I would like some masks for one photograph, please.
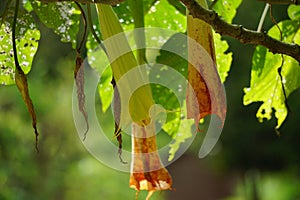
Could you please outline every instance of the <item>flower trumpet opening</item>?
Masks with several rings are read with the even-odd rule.
[[[132,124],[132,155],[131,168],[130,183],[130,187],[136,190],[146,190],[150,191],[165,190],[172,189],[172,179],[166,168],[165,168],[161,162],[157,149],[155,130],[155,126],[152,122],[145,126],[140,126],[139,124],[135,123]]]

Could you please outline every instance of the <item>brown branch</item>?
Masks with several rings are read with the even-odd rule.
[[[120,3],[125,0],[40,0],[38,1],[46,3],[57,2],[62,2],[67,1],[71,2],[86,3],[100,3],[104,4],[115,5]]]
[[[300,4],[300,0],[258,0],[260,1],[268,3],[273,5],[274,4],[288,5],[291,4],[299,5]]]
[[[193,17],[198,18],[202,20],[211,25],[216,32],[220,34],[232,37],[238,40],[242,43],[247,44],[262,45],[269,49],[269,51],[275,54],[283,54],[288,55],[296,59],[300,64],[300,46],[296,44],[291,44],[282,42],[271,37],[266,34],[267,33],[258,32],[244,28],[240,25],[230,24],[221,19],[215,11],[207,10],[202,7],[194,0],[180,0],[185,4],[187,8],[193,16]]]

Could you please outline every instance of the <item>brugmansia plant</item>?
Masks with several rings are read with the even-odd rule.
[[[248,30],[241,26],[231,24],[241,0],[218,0],[210,2],[203,0],[124,0],[79,0],[69,1],[47,0],[0,0],[0,84],[5,85],[16,84],[32,118],[32,124],[36,137],[36,148],[38,149],[38,135],[36,114],[29,93],[26,75],[31,71],[32,62],[38,48],[38,43],[40,36],[38,24],[31,13],[35,13],[39,20],[61,37],[61,41],[71,43],[73,48],[76,52],[76,61],[74,72],[77,87],[78,107],[85,119],[88,133],[89,127],[88,115],[85,106],[83,59],[86,55],[81,52],[85,41],[89,56],[95,47],[100,46],[110,61],[111,74],[99,84],[108,89],[113,83],[114,93],[101,90],[99,92],[104,112],[111,105],[110,97],[114,95],[115,135],[119,143],[120,155],[122,147],[122,128],[131,123],[132,129],[132,155],[130,182],[130,187],[136,190],[149,190],[149,198],[154,191],[172,189],[172,178],[161,162],[157,149],[155,124],[149,113],[150,109],[159,101],[168,102],[169,110],[178,109],[178,105],[172,103],[172,98],[166,97],[167,91],[162,89],[158,92],[148,83],[136,89],[134,83],[147,83],[148,73],[143,66],[148,65],[145,47],[145,31],[134,36],[137,51],[133,52],[125,35],[124,29],[151,27],[157,27],[173,29],[178,32],[182,32],[188,36],[188,41],[176,40],[176,34],[164,42],[165,46],[174,45],[180,48],[187,45],[188,53],[188,62],[169,52],[160,51],[156,60],[175,69],[184,75],[191,87],[187,88],[186,100],[187,110],[187,117],[193,119],[197,128],[200,120],[211,114],[217,115],[221,119],[223,127],[226,111],[226,105],[222,84],[226,79],[232,60],[232,53],[227,53],[228,45],[226,41],[221,39],[221,35],[231,36],[243,43],[258,45],[253,55],[250,88],[245,88],[244,105],[254,102],[263,102],[256,115],[259,120],[270,119],[274,109],[277,120],[276,130],[280,128],[288,113],[287,97],[300,86],[300,72],[299,68],[300,54],[300,33],[299,29],[300,19],[300,6],[290,5],[287,11],[290,19],[275,24],[268,32]],[[167,121],[168,125],[163,129],[176,141],[171,145],[170,158],[174,156],[181,143],[191,135],[188,131],[176,135],[180,113],[170,113]],[[77,39],[80,25],[80,16],[82,17],[84,31],[78,43]],[[95,6],[98,18],[92,21],[93,7]],[[201,45],[206,51],[205,56],[195,43]],[[130,71],[131,77],[123,79]],[[123,105],[128,99],[129,107]]]
[[[146,190],[150,191],[170,189],[172,182],[171,178],[168,172],[161,163],[157,150],[155,134],[155,124],[151,120],[149,113],[150,109],[154,104],[150,85],[146,85],[138,89],[133,93],[134,89],[133,85],[142,81],[146,76],[146,71],[139,71],[132,76],[132,79],[125,80],[126,85],[115,85],[118,89],[121,102],[126,94],[125,93],[133,94],[131,97],[129,105],[129,112],[133,122],[132,127],[132,151],[133,157],[131,165],[130,187],[131,187],[137,190]],[[125,35],[122,35],[123,30],[116,15],[110,5],[96,4],[100,23],[102,36],[105,41],[117,34],[122,34],[117,40],[113,39],[105,44],[106,53],[111,60],[111,64],[113,76],[116,83],[128,72],[134,68],[137,67],[138,63],[126,39]],[[122,102],[121,104],[120,119],[120,126],[128,120],[129,116],[125,116],[125,119],[123,119]],[[120,56],[113,60],[118,54]]]

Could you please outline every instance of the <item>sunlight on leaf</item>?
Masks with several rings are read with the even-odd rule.
[[[104,113],[108,109],[111,104],[112,98],[113,98],[113,94],[114,92],[113,87],[111,83],[112,79],[112,73],[111,68],[106,68],[106,70],[102,73],[101,78],[101,79],[98,86],[98,90],[100,97],[102,105],[102,110]]]
[[[231,23],[236,14],[236,10],[239,6],[241,4],[242,0],[217,0],[216,4],[213,6],[213,10],[215,10],[223,19],[229,23]]]
[[[43,3],[35,1],[32,1],[32,5],[35,13],[39,16],[40,20],[48,27],[54,30],[55,33],[61,36],[61,42],[71,42],[73,48],[76,49],[76,42],[77,34],[79,30],[79,22],[80,12],[74,3],[65,2],[47,3]]]
[[[29,12],[30,12],[34,9],[33,8],[31,4],[30,0],[23,0],[24,8]]]
[[[245,94],[244,97],[244,105],[247,105],[253,102],[263,102],[256,115],[261,123],[264,119],[270,120],[272,116],[273,108],[275,111],[275,116],[277,119],[277,129],[281,126],[287,115],[287,109],[285,103],[285,99],[279,74],[277,69],[281,66],[282,60],[280,55],[275,55],[270,52],[269,53],[265,47],[258,46],[253,56],[250,87],[244,89]],[[295,90],[300,87],[300,74],[299,65],[297,61],[290,57],[284,55],[284,62],[282,68],[283,83],[287,97]],[[283,33],[283,42],[290,42],[295,41],[295,38],[299,37],[298,25],[297,22],[287,20],[278,24]],[[269,33],[272,37],[279,38],[280,34],[276,26],[269,30]]]
[[[162,1],[158,1],[150,8],[149,13],[145,15],[145,26],[150,27],[157,27],[170,29],[175,30],[182,32],[186,31],[186,20],[184,15],[183,15],[165,0],[160,0]]]
[[[290,5],[288,8],[288,16],[291,18],[289,19],[295,20],[299,20],[300,18],[300,5]]]
[[[125,1],[120,4],[117,5],[113,8],[116,13],[118,16],[120,22],[123,26],[124,31],[125,30],[128,30],[133,28],[133,22],[134,22],[128,1]],[[145,14],[149,11],[150,7],[158,0],[143,0],[143,5]]]
[[[182,124],[180,127],[180,128],[174,138],[175,142],[171,144],[170,143],[170,148],[168,161],[171,161],[175,156],[175,155],[179,148],[181,143],[184,143],[186,139],[192,137],[192,132],[191,128],[194,123],[194,121],[192,120],[183,120],[179,123],[183,123]]]
[[[162,48],[159,52],[159,54],[156,58],[156,63],[162,64],[166,66],[170,67],[174,69],[178,72],[184,77],[187,78],[187,61],[183,58],[178,55],[186,55],[187,47],[187,43],[185,35],[181,33],[172,35],[163,45]],[[158,104],[164,105],[164,108],[168,110],[166,123],[163,126],[164,131],[168,133],[171,136],[175,135],[179,127],[180,117],[180,105],[184,102],[178,102],[178,99],[174,94],[170,89],[159,85],[152,85],[152,91],[155,102]],[[184,100],[186,91],[179,82],[176,89],[181,91],[182,96],[178,98],[182,100]],[[153,80],[162,78],[164,78],[158,75],[162,73],[156,73],[155,71],[151,70],[149,75]],[[172,52],[164,50],[162,49],[173,49],[177,51],[176,54]],[[174,82],[173,77],[168,76],[169,80]]]
[[[113,97],[113,87],[111,83],[112,79],[112,72],[110,67],[106,67],[108,66],[108,61],[107,57],[97,41],[94,38],[92,34],[91,33],[88,37],[86,45],[87,51],[88,61],[92,68],[96,69],[101,76],[101,78],[99,81],[98,87],[98,91],[101,102],[102,108],[102,112],[106,112],[110,105]],[[99,24],[98,24],[94,26],[95,30],[96,33],[99,38],[101,38],[101,33],[97,30],[99,30]]]
[[[221,39],[221,38],[220,34],[214,33],[215,50],[216,54],[217,69],[222,83],[226,82],[225,81],[231,66],[232,60],[232,52],[226,53],[227,49],[228,51],[229,46],[227,42],[227,41]]]
[[[86,47],[88,52],[87,52],[88,54],[94,52],[96,48],[100,48],[100,44],[98,42],[94,37],[92,33],[89,33],[87,39],[86,43]],[[93,28],[99,40],[102,40],[101,32],[98,30],[100,30],[99,25],[99,23],[95,23],[97,24],[93,24]]]
[[[98,48],[99,49],[94,49],[94,51],[92,51],[91,46],[89,46],[88,57],[88,61],[92,68],[93,68],[99,73],[101,78],[100,79],[98,85],[98,91],[101,102],[102,110],[104,112],[106,112],[110,105],[113,97],[113,87],[111,83],[112,79],[112,73],[111,69],[108,65],[109,63],[107,58],[103,50]],[[91,45],[96,44],[96,42],[92,42]]]
[[[187,64],[188,66],[187,60],[186,60],[178,55],[186,55],[187,53],[187,43],[186,36],[181,33],[180,33],[172,35],[163,45],[162,48],[159,52],[159,54],[156,58],[156,62],[170,67],[174,69],[180,73],[185,77],[187,77]],[[171,49],[175,51],[177,52],[175,53],[174,53],[170,51],[162,50],[164,49]]]
[[[21,12],[19,16],[18,21],[16,28],[16,44],[18,52],[18,58],[20,66],[26,75],[31,70],[32,62],[38,48],[38,41],[40,38],[40,31],[36,29],[38,28],[34,21],[32,16],[30,14]],[[13,50],[11,38],[12,36],[12,18],[10,17],[13,13],[9,11],[9,13],[7,17],[8,21],[4,21],[0,28],[0,84],[5,85],[15,84],[15,65],[13,55]]]

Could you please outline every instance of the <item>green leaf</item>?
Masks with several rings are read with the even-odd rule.
[[[48,27],[54,30],[54,32],[60,36],[62,42],[71,42],[73,48],[76,49],[76,44],[77,34],[79,30],[80,15],[80,11],[74,3],[66,2],[47,3],[43,3],[36,1],[31,0],[32,6],[35,12],[43,23]]]
[[[285,42],[289,43],[293,43],[295,38],[297,34],[296,34],[299,29],[300,25],[297,21],[287,20],[278,23],[278,27],[274,26],[269,30],[268,35],[269,35],[279,40],[281,39],[281,35],[282,37],[282,41]],[[279,32],[278,28],[279,26],[280,30]]]
[[[113,87],[111,83],[112,79],[112,72],[110,66],[108,69],[107,67],[103,73],[102,73],[100,81],[98,87],[98,93],[99,93],[102,105],[102,110],[104,113],[108,109],[111,104],[114,92],[114,91]]]
[[[300,20],[300,5],[291,5],[289,6],[287,12],[288,10],[288,16],[291,18],[289,19],[296,20]]]
[[[29,12],[33,11],[33,8],[31,4],[30,0],[23,0],[23,4],[25,9]]]
[[[185,16],[180,13],[176,8],[169,4],[167,0],[159,0],[161,1],[157,1],[150,9],[149,12],[145,16],[145,26],[150,27],[157,27],[169,29],[178,31],[179,32],[185,32],[186,30],[186,20]]]
[[[107,56],[106,55],[102,49],[92,36],[91,34],[86,44],[88,51],[87,53],[88,61],[92,68],[94,68],[100,76],[100,80],[98,84],[98,91],[102,106],[102,111],[105,113],[111,104],[113,96],[113,88],[111,83],[112,79],[112,73]]]
[[[179,127],[180,117],[180,104],[184,103],[177,100],[184,100],[186,95],[184,86],[186,83],[181,84],[181,83],[174,84],[178,78],[176,77],[172,77],[168,72],[168,68],[163,66],[167,66],[174,69],[182,75],[186,81],[187,77],[187,68],[188,64],[186,60],[178,55],[186,55],[187,49],[187,44],[186,35],[181,33],[177,33],[170,37],[163,45],[156,59],[156,63],[164,65],[155,69],[160,69],[160,71],[151,69],[149,76],[151,80],[167,78],[162,76],[161,78],[162,70],[164,74],[168,74],[167,79],[163,81],[171,83],[168,85],[173,85],[175,91],[181,91],[181,95],[176,97],[176,96],[171,89],[160,85],[151,85],[152,89],[153,97],[156,104],[164,105],[164,108],[168,110],[166,122],[163,126],[163,130],[172,136],[176,133]],[[175,53],[170,51],[164,50],[167,49],[178,51]]]
[[[165,65],[171,67],[176,70],[180,73],[185,77],[187,78],[187,76],[188,70],[187,72],[188,65],[187,60],[178,55],[186,55],[187,53],[187,37],[185,34],[181,33],[177,33],[177,34],[172,35],[163,45],[160,51],[159,50],[159,54],[156,58],[157,63]],[[169,49],[173,51],[177,51],[175,53],[170,51],[165,50],[165,49]]]
[[[117,5],[114,8],[115,13],[117,14],[120,21],[120,23],[128,25],[129,24],[133,23],[133,19],[131,15],[131,13],[129,9],[129,6],[127,1],[124,1],[126,2]]]
[[[277,69],[282,65],[282,70],[281,72],[286,95],[288,96],[295,90],[300,87],[300,77],[299,62],[288,56],[283,56],[283,66],[282,63],[281,55],[275,55],[267,51],[266,47],[258,46],[255,51],[253,56],[252,63],[251,78],[250,87],[244,89],[245,93],[244,98],[244,105],[247,105],[253,102],[263,102],[256,115],[261,123],[264,119],[271,119],[273,108],[275,111],[275,116],[277,119],[277,129],[281,126],[287,115],[287,110],[281,80]],[[282,31],[283,41],[286,42],[293,42],[297,36],[299,39],[298,22],[288,20],[279,23],[278,25]],[[276,38],[280,38],[280,33],[275,25],[269,30],[269,35]]]
[[[18,16],[16,28],[16,44],[18,55],[19,64],[26,75],[31,69],[33,59],[38,47],[38,41],[40,38],[40,32],[37,27],[33,18],[29,13],[20,12]],[[12,37],[12,23],[14,8],[10,8],[10,9],[6,17],[8,20],[3,22],[0,28],[0,84],[5,85],[15,84],[15,65],[13,56]]]
[[[90,53],[94,52],[96,48],[100,48],[100,44],[98,42],[94,37],[92,33],[90,32],[88,35],[86,43],[86,47],[88,52]],[[100,41],[101,40],[102,40],[101,32],[98,30],[100,30],[99,23],[93,25],[95,33]]]
[[[113,8],[115,12],[118,16],[119,19],[122,24],[127,25],[132,24],[133,22],[133,20],[131,12],[129,6],[128,1],[125,1],[120,4],[117,5]],[[144,12],[147,13],[152,5],[158,0],[143,0]]]
[[[217,69],[222,82],[223,83],[225,82],[226,78],[228,75],[232,61],[232,53],[227,53],[229,46],[227,42],[227,41],[221,39],[221,35],[216,33],[214,33],[214,37],[215,49],[217,65]]]
[[[214,9],[223,19],[229,23],[231,23],[236,14],[236,10],[239,6],[241,4],[242,0],[217,0],[217,1],[213,7],[213,11]]]
[[[98,84],[98,92],[101,102],[102,107],[102,112],[106,112],[110,105],[111,105],[114,91],[111,83],[112,79],[112,72],[110,67],[107,67],[109,63],[107,57],[102,49],[99,44],[91,33],[90,33],[87,39],[86,46],[86,47],[88,51],[87,53],[88,61],[92,68],[96,69],[96,70],[100,75],[100,80]],[[101,33],[97,30],[100,30],[99,23],[97,23],[94,27],[95,32],[99,39],[102,40],[102,38]]]
[[[169,4],[170,4],[176,8],[179,12],[185,16],[186,14],[186,8],[180,1],[174,0],[168,0]]]
[[[192,129],[194,122],[193,120],[183,120],[179,122],[181,124],[179,129],[177,133],[173,139],[174,139],[174,142],[171,144],[170,145],[169,156],[168,161],[174,160],[173,159],[181,144],[185,142],[188,138],[192,137]]]

